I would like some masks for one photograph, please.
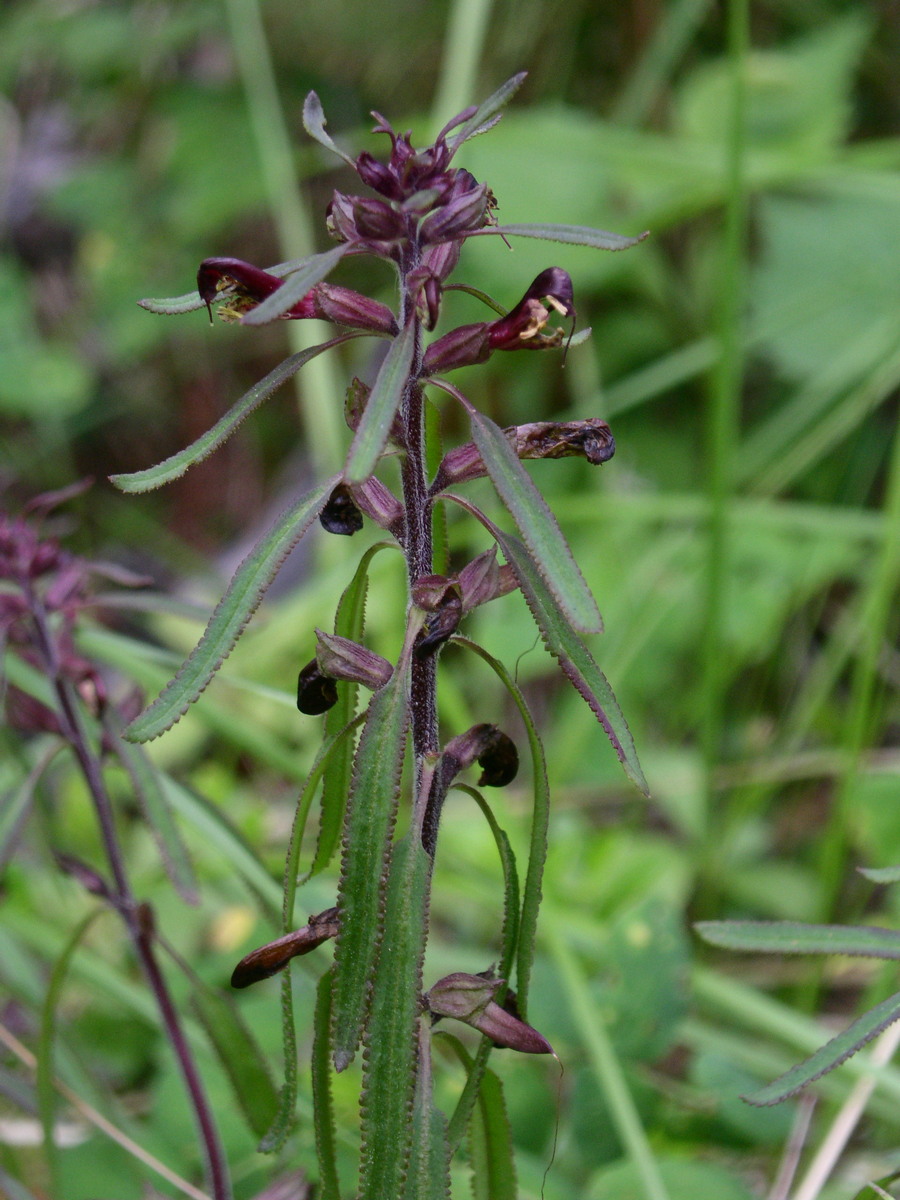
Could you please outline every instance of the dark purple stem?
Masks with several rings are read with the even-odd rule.
[[[164,976],[154,955],[152,923],[145,915],[149,910],[138,903],[131,889],[99,758],[93,751],[83,725],[71,684],[63,672],[47,616],[40,599],[26,581],[23,589],[30,599],[31,611],[48,675],[56,695],[62,735],[74,752],[93,800],[110,870],[115,884],[116,894],[111,900],[122,918],[158,1007],[170,1044],[178,1062],[189,1094],[206,1156],[209,1184],[214,1200],[231,1200],[231,1190],[226,1161],[203,1085]]]

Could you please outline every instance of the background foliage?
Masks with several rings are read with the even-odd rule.
[[[546,1197],[766,1196],[795,1116],[793,1105],[755,1111],[737,1098],[822,1042],[821,1015],[840,1023],[895,989],[891,975],[842,960],[739,960],[695,943],[690,919],[728,916],[897,924],[897,892],[864,881],[853,868],[900,862],[898,583],[900,576],[900,249],[899,32],[895,5],[819,1],[752,4],[744,67],[744,139],[730,131],[727,12],[702,0],[615,4],[499,0],[489,8],[395,0],[387,20],[362,0],[315,2],[18,0],[0,13],[0,413],[7,506],[90,474],[97,485],[71,506],[71,546],[150,573],[178,602],[152,618],[114,619],[84,633],[83,649],[152,690],[197,638],[205,608],[268,513],[302,491],[345,442],[340,374],[302,372],[216,455],[159,494],[122,497],[105,476],[150,465],[189,442],[281,357],[293,329],[210,328],[201,312],[174,321],[140,311],[136,298],[188,291],[201,258],[225,253],[265,264],[328,246],[320,213],[341,176],[301,132],[301,98],[315,87],[337,138],[355,150],[369,142],[371,107],[423,134],[524,66],[530,80],[491,138],[469,144],[460,162],[494,189],[503,221],[551,220],[654,235],[625,256],[554,246],[594,339],[567,357],[494,358],[464,385],[498,423],[603,416],[614,426],[618,454],[602,471],[573,460],[532,465],[599,601],[608,630],[593,648],[629,719],[654,799],[647,804],[626,782],[589,711],[554,680],[522,603],[510,597],[479,613],[477,638],[512,667],[542,720],[555,806],[531,1016],[568,1068],[502,1059],[525,1196],[538,1195],[561,1102],[559,1145]],[[223,987],[237,958],[271,934],[288,824],[319,733],[292,708],[295,674],[351,572],[355,548],[322,536],[284,568],[276,593],[202,702],[152,753],[180,782],[173,797],[202,880],[202,904],[189,910],[167,885],[151,839],[133,812],[126,831],[137,890],[153,896],[163,928],[206,981]],[[122,941],[107,916],[86,933],[58,1000],[57,1074],[158,1156],[189,1177],[198,1164],[179,1084]],[[17,784],[41,750],[30,742],[2,758],[0,996],[4,1023],[32,1045],[50,970],[90,904],[53,866],[50,846],[92,858],[94,833],[80,785],[62,761],[43,782],[25,822]],[[448,805],[435,889],[437,939],[426,973],[482,968],[497,945],[499,873],[486,830],[459,794]],[[140,1197],[147,1168],[74,1117],[71,1146],[59,1155],[58,1195]],[[825,1194],[844,1197],[899,1164],[895,1135],[900,1073],[883,1071],[862,1131]],[[42,1148],[26,1145],[33,1099],[26,1074],[8,1057],[0,1067],[0,1171],[39,1194],[48,1181]],[[274,1174],[196,1026],[240,1197],[254,1195]],[[543,244],[468,246],[463,277],[510,305],[548,260]],[[368,615],[373,647],[393,654],[401,564],[376,555]],[[447,672],[442,709],[459,729],[484,718],[491,679],[468,664]],[[280,1038],[274,984],[241,995],[241,1011],[276,1065]],[[852,1064],[823,1084],[807,1143],[814,1150],[861,1068]],[[302,1039],[323,961],[301,960],[295,991]],[[287,1165],[313,1166],[305,1098]],[[368,342],[342,347],[345,373],[373,377]],[[332,904],[334,880],[316,878],[300,901],[312,912]],[[525,791],[501,795],[509,830],[524,829]],[[339,281],[390,288],[347,264]],[[354,1099],[335,1095],[351,1136]],[[470,298],[458,297],[458,318],[475,319]]]

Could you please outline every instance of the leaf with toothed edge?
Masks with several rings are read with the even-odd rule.
[[[900,958],[900,932],[882,927],[809,924],[786,921],[703,921],[695,924],[695,928],[702,938],[712,944],[737,951],[761,952],[785,954],[837,954],[895,960]]]
[[[321,353],[348,340],[365,335],[362,331],[351,331],[316,346],[293,355],[284,360],[263,379],[253,386],[214,426],[187,447],[155,466],[135,472],[110,476],[110,481],[124,493],[139,493],[155,489],[183,475],[191,466],[204,460],[223,444],[246,418],[264,401],[308,362]]]
[[[411,1156],[403,1193],[402,1200],[450,1200],[449,1152],[446,1117],[433,1101],[430,1022],[424,1013],[418,1021],[418,1065],[415,1084]]]
[[[232,649],[285,559],[323,509],[338,479],[335,475],[323,484],[309,492],[277,519],[241,564],[216,608],[198,645],[157,699],[127,727],[124,735],[128,741],[143,742],[153,739],[175,724],[206,687]]]
[[[521,87],[527,76],[527,72],[523,71],[518,73],[505,82],[490,96],[480,104],[473,115],[462,127],[448,143],[454,153],[463,142],[484,132],[495,124],[502,110]]]
[[[548,652],[555,658],[566,676],[595,714],[606,733],[626,773],[645,795],[650,794],[638,759],[630,731],[609,684],[585,645],[573,630],[523,544],[516,538],[504,533],[477,508],[462,497],[446,492],[443,498],[452,500],[478,519],[497,541],[514,573]]]
[[[767,1086],[743,1097],[749,1104],[768,1107],[790,1097],[828,1072],[839,1066],[900,1018],[900,993],[896,993],[866,1013],[804,1061],[787,1072]]]
[[[340,149],[326,131],[325,127],[327,123],[319,96],[315,91],[310,91],[305,98],[302,115],[303,124],[307,133],[322,146],[339,157],[347,164],[354,167],[354,160]]]
[[[360,1041],[370,999],[369,995],[384,922],[384,901],[408,722],[408,698],[409,656],[396,667],[392,679],[373,695],[356,752],[351,793],[348,799],[338,899],[340,929],[335,946],[332,1023],[334,1060],[338,1072],[350,1064]]]
[[[359,1200],[375,1200],[401,1196],[409,1167],[417,1054],[416,1028],[420,1013],[421,976],[424,957],[432,860],[422,846],[420,833],[415,827],[396,845],[391,863],[382,937],[365,1039],[361,1109],[362,1121],[362,1144]]]
[[[416,324],[411,320],[393,340],[372,387],[348,454],[344,472],[344,481],[349,484],[362,483],[372,475],[388,442],[394,418],[401,404],[411,368],[416,338]]]
[[[311,256],[287,277],[285,283],[258,305],[247,312],[241,319],[241,324],[254,327],[266,324],[282,316],[315,285],[327,277],[351,248],[352,243],[343,243],[330,250]]]
[[[470,1124],[469,1139],[470,1158],[472,1165],[473,1195],[476,1200],[517,1200],[518,1196],[512,1134],[500,1079],[493,1071],[487,1070],[481,1082],[476,1111]]]
[[[470,416],[473,439],[497,492],[521,533],[536,568],[573,626],[584,632],[601,632],[602,620],[595,601],[578,567],[554,516],[510,445],[506,435],[494,422],[471,407]]]
[[[317,987],[311,1068],[316,1150],[319,1172],[317,1191],[320,1200],[340,1200],[340,1186],[337,1168],[337,1140],[331,1084],[331,1058],[330,1037],[332,973],[330,969],[322,976]]]
[[[631,237],[589,227],[565,225],[537,224],[515,224],[491,226],[471,234],[470,237],[491,234],[509,236],[520,236],[566,244],[572,244],[611,251],[619,251],[635,246],[649,236],[649,231]]]

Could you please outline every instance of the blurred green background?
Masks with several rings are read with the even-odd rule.
[[[522,1196],[538,1196],[560,1107],[559,1145],[545,1197],[743,1198],[768,1196],[795,1109],[751,1110],[737,1095],[784,1069],[824,1040],[815,1012],[843,1019],[894,989],[891,977],[864,964],[749,961],[703,949],[689,933],[694,917],[897,922],[896,892],[864,882],[854,868],[900,863],[900,445],[896,431],[900,366],[900,14],[895,3],[789,0],[725,5],[699,0],[460,0],[456,3],[282,0],[8,0],[0,14],[0,477],[10,511],[38,492],[92,475],[96,486],[68,508],[72,547],[149,573],[183,603],[181,614],[112,620],[84,630],[83,648],[152,692],[195,641],[230,572],[270,516],[340,459],[343,386],[372,372],[371,344],[357,340],[277,393],[221,451],[160,493],[126,498],[105,477],[151,465],[194,439],[306,335],[292,323],[257,331],[144,313],[137,299],[188,292],[202,257],[231,254],[264,265],[328,247],[322,215],[331,191],[352,179],[302,133],[302,99],[314,87],[342,148],[384,150],[370,134],[372,108],[425,141],[451,115],[524,67],[530,76],[499,126],[458,158],[497,195],[500,220],[592,225],[651,238],[625,254],[486,237],[466,248],[457,276],[511,307],[541,268],[568,269],[591,342],[567,355],[503,355],[458,373],[457,383],[499,423],[598,416],[610,420],[619,449],[607,466],[545,461],[532,466],[597,596],[607,629],[592,647],[630,722],[653,797],[647,803],[629,786],[588,709],[556,676],[515,596],[483,609],[467,631],[517,671],[546,736],[554,801],[541,954],[531,1017],[559,1051],[567,1071],[498,1056],[517,1144]],[[169,935],[209,982],[225,985],[236,958],[269,937],[295,792],[317,746],[319,722],[297,717],[290,692],[371,531],[351,541],[317,534],[288,567],[216,684],[152,753],[181,782],[180,813],[204,883],[201,908],[188,911],[168,889],[151,840],[122,799],[137,890],[152,896]],[[160,1157],[190,1176],[198,1161],[179,1083],[112,918],[105,918],[73,961],[55,1069]],[[51,845],[92,857],[96,837],[81,786],[61,762],[37,795],[28,825],[3,824],[0,1014],[29,1041],[52,966],[89,901],[52,867]],[[437,876],[429,981],[445,970],[483,969],[497,950],[502,893],[487,829],[460,795],[448,805]],[[148,1170],[74,1117],[75,1145],[60,1155],[58,1196],[142,1197]],[[283,1163],[258,1156],[224,1074],[205,1060],[241,1198],[253,1195],[283,1167],[315,1168],[308,1100]],[[900,1163],[896,1139],[900,1074],[887,1072],[825,1197],[844,1197]],[[28,1075],[7,1058],[0,1073],[0,1176],[49,1195],[42,1149],[27,1145]],[[516,725],[490,680],[451,650],[442,658],[447,735],[481,719]],[[404,595],[399,556],[377,556],[368,613],[372,648],[395,654]],[[264,983],[240,1005],[280,1073],[277,988]],[[808,1136],[810,1154],[854,1082],[852,1066],[825,1083]],[[521,848],[530,805],[527,779],[497,797],[497,813]],[[351,262],[333,277],[393,302],[389,269]],[[301,1058],[306,1059],[316,961],[297,971]],[[454,562],[487,548],[481,533],[451,514]],[[38,748],[27,745],[0,768],[6,803]],[[354,1084],[342,1079],[337,1097],[352,1167]],[[453,296],[442,325],[482,318],[474,299]],[[304,913],[332,903],[333,877],[300,893]],[[447,443],[466,437],[457,413],[440,400]]]

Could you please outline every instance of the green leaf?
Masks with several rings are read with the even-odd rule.
[[[169,802],[156,769],[141,747],[125,742],[114,730],[107,728],[114,741],[115,752],[124,766],[131,782],[145,819],[156,841],[165,870],[175,888],[186,902],[192,904],[199,904],[199,892],[191,860],[174,819]]]
[[[328,866],[339,843],[347,799],[351,789],[354,741],[346,738],[336,749],[325,777],[322,791],[320,827],[314,858],[309,874],[310,879]],[[397,548],[395,543],[378,542],[366,550],[339,602],[335,618],[334,634],[362,643],[363,637],[369,566],[374,555],[384,548]],[[338,701],[327,713],[324,724],[326,736],[336,732],[352,719],[357,703],[358,685],[346,682],[339,688]]]
[[[157,488],[183,475],[189,467],[204,460],[223,444],[246,418],[279,387],[311,360],[327,350],[354,338],[367,335],[362,331],[352,331],[340,335],[326,342],[292,355],[283,361],[263,379],[256,384],[209,430],[187,447],[156,465],[141,471],[110,476],[110,481],[124,493],[141,493]]]
[[[646,796],[650,794],[639,763],[630,731],[608,682],[584,644],[573,630],[535,567],[524,545],[515,538],[502,532],[479,510],[461,497],[445,492],[445,498],[451,499],[475,516],[494,536],[511,566],[547,649],[557,660],[564,673],[598,718],[620,760],[626,773]]]
[[[311,1068],[312,1090],[314,1110],[316,1150],[319,1172],[317,1193],[322,1200],[340,1200],[340,1185],[337,1171],[336,1132],[330,1075],[331,1067],[331,1049],[330,1042],[332,973],[330,969],[321,978],[317,988]]]
[[[337,481],[337,477],[333,477],[308,493],[277,519],[241,564],[216,608],[198,645],[158,698],[126,728],[125,737],[131,741],[141,742],[153,739],[172,726],[201,694],[234,646],[282,563],[323,509]]]
[[[453,787],[466,793],[475,801],[487,821],[499,853],[504,882],[504,894],[503,923],[501,933],[501,951],[497,966],[497,976],[509,981],[518,941],[519,917],[519,884],[515,858],[507,835],[499,825],[485,797],[475,788],[463,783],[453,783]]]
[[[617,251],[629,248],[639,243],[649,236],[649,230],[635,237],[630,237],[588,227],[568,225],[530,224],[513,224],[515,225],[495,226],[483,231],[492,234],[520,236],[613,251]]]
[[[54,964],[41,1011],[41,1023],[37,1057],[36,1084],[38,1104],[44,1136],[44,1148],[53,1178],[56,1171],[56,1143],[54,1138],[55,1108],[54,1069],[54,1047],[57,1023],[57,1012],[71,961],[82,940],[95,920],[107,910],[98,907],[81,920],[66,942],[61,953]]]
[[[285,1080],[280,1091],[277,1111],[269,1128],[260,1142],[258,1149],[260,1153],[273,1153],[278,1151],[285,1143],[293,1125],[298,1087],[297,1052],[291,971],[287,970],[281,975],[281,1006]]]
[[[362,1033],[384,919],[384,897],[408,722],[408,661],[398,665],[391,680],[372,697],[355,757],[353,785],[348,804],[338,898],[340,929],[335,948],[333,1032],[335,1065],[340,1072],[353,1060]]]
[[[149,298],[142,299],[137,302],[139,306],[153,313],[161,315],[179,315],[205,307],[205,302],[200,298],[199,291],[195,290],[176,297],[155,299]]]
[[[254,327],[266,324],[282,316],[315,285],[331,273],[351,247],[351,243],[343,243],[330,250],[307,258],[288,275],[284,284],[253,309],[244,314],[240,324]]]
[[[527,1018],[529,987],[535,952],[538,918],[541,900],[544,867],[547,853],[550,801],[549,787],[545,755],[534,720],[522,693],[504,666],[478,644],[460,636],[455,636],[454,641],[478,654],[492,669],[504,685],[517,707],[525,727],[532,761],[533,804],[528,863],[518,934],[516,989],[519,1011],[523,1019]]]
[[[304,127],[308,134],[322,146],[337,155],[350,166],[354,166],[354,160],[348,155],[339,149],[325,129],[327,123],[320,100],[315,91],[310,91],[304,101],[302,117]]]
[[[254,1038],[232,1003],[226,996],[195,980],[196,985],[192,997],[192,1006],[206,1033],[232,1086],[236,1098],[249,1127],[257,1137],[262,1138],[271,1125],[278,1108],[278,1094],[272,1081],[265,1059]]]
[[[888,884],[900,882],[900,866],[892,866],[881,868],[858,868],[860,874],[873,882],[880,884]]]
[[[808,1058],[765,1087],[744,1097],[748,1103],[760,1106],[775,1104],[793,1095],[828,1072],[839,1066],[848,1058],[866,1045],[900,1017],[900,993],[896,993],[855,1021],[851,1025]]]
[[[502,501],[514,519],[539,573],[573,626],[585,632],[602,631],[602,621],[594,599],[577,566],[563,534],[549,508],[500,428],[486,416],[471,408],[470,415],[473,438],[489,475]]]
[[[475,1200],[517,1200],[518,1195],[511,1129],[505,1106],[501,1082],[495,1073],[488,1069],[482,1078],[478,1099],[478,1104],[470,1126],[469,1144],[472,1167],[472,1189]]]
[[[371,476],[387,444],[394,418],[401,403],[409,377],[416,340],[416,322],[410,321],[393,340],[376,378],[350,448],[344,471],[344,480],[349,484],[363,482]]]
[[[418,1039],[418,1065],[413,1106],[411,1158],[404,1186],[403,1200],[450,1200],[449,1149],[447,1138],[447,1122],[443,1112],[435,1106],[433,1098],[430,1024],[423,1015],[419,1020]]]
[[[360,1200],[377,1200],[402,1196],[410,1154],[412,1131],[411,1115],[417,1063],[416,1030],[420,1012],[421,977],[425,946],[432,860],[422,846],[420,832],[415,828],[396,845],[391,864],[384,925],[367,1026],[362,1101],[362,1136]]]
[[[473,115],[453,137],[449,144],[452,152],[467,140],[484,132],[494,124],[501,111],[509,102],[522,85],[528,73],[524,71],[516,74],[508,80],[490,96],[480,104]]]
[[[839,954],[887,959],[900,959],[900,932],[878,927],[804,924],[788,921],[765,922],[745,921],[704,921],[695,924],[695,929],[704,939],[712,944],[739,951],[750,951],[786,954]]]

